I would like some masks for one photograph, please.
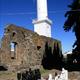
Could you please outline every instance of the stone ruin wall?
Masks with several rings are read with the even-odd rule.
[[[60,49],[61,49],[61,45],[60,41],[46,37],[42,36],[40,36],[36,33],[26,29],[16,26],[12,24],[10,25],[8,25],[5,29],[4,35],[2,39],[1,49],[0,52],[0,56],[1,64],[6,65],[9,71],[10,70],[16,70],[23,69],[27,68],[26,69],[30,68],[34,68],[38,67],[37,68],[41,67],[41,61],[43,57],[43,55],[45,51],[45,45],[47,42],[49,46],[52,47],[53,50],[54,43],[59,44]],[[15,51],[14,54],[11,50],[11,43],[14,43],[15,45]]]

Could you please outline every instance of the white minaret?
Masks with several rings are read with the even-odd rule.
[[[46,36],[47,37],[51,37],[51,27],[52,21],[49,19],[48,18],[47,3],[47,0],[37,0],[37,19],[35,20],[33,20],[34,27],[34,31],[38,33],[40,35]]]

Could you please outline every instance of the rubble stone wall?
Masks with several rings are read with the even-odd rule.
[[[32,31],[28,30],[18,26],[16,26],[12,24],[10,25],[9,25],[5,28],[4,35],[2,39],[1,50],[3,52],[0,52],[1,59],[0,59],[2,64],[5,64],[7,66],[8,70],[16,70],[23,69],[34,68],[39,67],[41,66],[41,62],[43,57],[43,55],[45,51],[45,46],[46,42],[53,50],[54,48],[54,44],[59,44],[60,51],[61,49],[61,42],[55,39],[49,38],[44,36],[40,36],[36,33]],[[15,44],[14,45],[14,51],[11,50],[11,43]]]

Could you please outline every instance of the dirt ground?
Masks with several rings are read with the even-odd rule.
[[[4,71],[0,71],[0,80],[17,80],[17,73],[15,72]],[[55,73],[60,74],[62,72],[59,70],[54,69],[52,70],[43,70],[45,69],[41,70],[41,76],[45,78],[45,79],[49,77],[47,76],[50,74],[52,74],[54,79],[55,76]],[[80,71],[71,71],[73,72],[69,72],[68,75],[69,80],[80,80]]]

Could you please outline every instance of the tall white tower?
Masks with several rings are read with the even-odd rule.
[[[47,0],[37,0],[37,19],[33,20],[34,27],[34,31],[38,33],[40,35],[46,36],[47,37],[51,37],[51,26],[52,22],[49,18],[48,20],[48,15],[47,4]]]

